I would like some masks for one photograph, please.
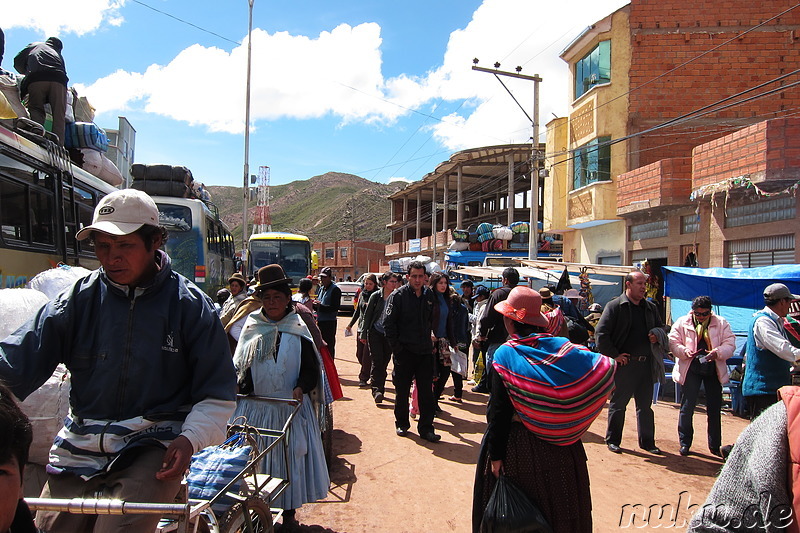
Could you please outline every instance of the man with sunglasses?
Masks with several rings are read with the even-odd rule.
[[[792,302],[800,300],[800,296],[791,293],[786,285],[779,283],[768,285],[764,291],[765,308],[754,314],[748,332],[745,374],[742,385],[742,392],[750,411],[751,420],[757,417],[760,413],[779,400],[777,392],[779,388],[791,384],[790,366],[800,360],[800,349],[794,347],[788,340],[783,323]]]
[[[670,348],[677,362],[673,368],[673,380],[681,385],[681,402],[678,429],[681,456],[688,456],[693,438],[693,415],[701,384],[704,388],[706,400],[708,445],[711,454],[721,457],[721,427],[722,385],[728,382],[729,375],[726,362],[735,352],[735,336],[728,322],[722,317],[712,314],[712,304],[709,296],[698,296],[692,301],[691,312],[675,321],[669,334]]]

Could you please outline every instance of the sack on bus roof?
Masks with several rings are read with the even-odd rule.
[[[190,197],[190,190],[185,183],[172,181],[140,180],[134,180],[131,184],[131,188],[142,191],[152,196],[164,196],[186,198]]]
[[[15,78],[9,75],[0,75],[0,91],[7,101],[16,117],[6,117],[10,119],[18,117],[29,118],[29,114],[21,100],[18,87]]]
[[[91,174],[99,178],[113,186],[117,187],[123,183],[124,179],[122,175],[114,163],[103,154],[95,150],[83,148],[81,150],[84,158],[82,168]]]
[[[131,166],[131,174],[135,180],[148,180],[163,181],[180,182],[191,187],[194,180],[191,172],[186,166],[176,166],[161,164],[142,164],[138,163]]]
[[[66,122],[64,144],[65,148],[89,148],[103,152],[107,151],[109,146],[109,142],[104,130],[93,123],[79,122]]]

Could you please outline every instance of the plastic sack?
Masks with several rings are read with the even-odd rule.
[[[480,527],[480,533],[552,533],[552,529],[541,512],[515,484],[502,475],[498,479],[487,504]]]
[[[63,420],[67,413],[69,402],[69,383],[64,365],[59,365],[53,375],[38,389],[20,403],[20,407],[30,420],[33,432],[33,440],[29,452],[29,462],[41,465],[48,464],[49,451],[56,435],[63,425]],[[42,292],[29,288],[0,289],[0,339],[5,338],[21,326],[49,301],[49,297]]]
[[[493,228],[493,234],[495,239],[506,240],[510,240],[513,235],[513,231],[509,227],[503,226],[497,226]]]
[[[47,296],[38,291],[27,288],[9,288],[0,290],[0,339],[7,337],[22,325],[50,300]]]
[[[0,92],[0,119],[12,119],[17,118],[17,114],[12,107],[10,103],[2,92]]]
[[[27,283],[26,287],[44,293],[48,299],[53,299],[65,289],[73,284],[78,280],[89,275],[91,271],[82,267],[61,266],[56,268],[46,270],[38,274]]]
[[[234,478],[240,474],[251,460],[254,450],[243,433],[236,433],[221,445],[208,447],[193,455],[186,480],[189,498],[204,500],[209,500],[221,492]],[[226,511],[235,503],[235,499],[225,496],[212,505],[212,510],[216,513],[220,514]],[[241,480],[232,487],[231,492],[237,492],[241,484]]]
[[[468,374],[468,358],[466,354],[455,348],[450,354],[451,360],[451,371],[461,375],[461,376],[466,378]]]
[[[29,452],[29,462],[46,466],[49,462],[49,451],[57,434],[61,429],[69,408],[70,382],[66,367],[62,364],[57,366],[55,371],[45,383],[20,403],[20,407],[32,423],[33,439]]]

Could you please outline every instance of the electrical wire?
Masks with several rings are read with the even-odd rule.
[[[145,3],[140,0],[130,0],[133,2],[172,19],[201,31],[219,38],[223,40],[240,46],[242,43],[238,41],[228,38],[213,31],[207,29],[159,9]]]

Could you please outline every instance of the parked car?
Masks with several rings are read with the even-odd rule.
[[[343,281],[341,282],[335,282],[341,291],[341,302],[339,312],[345,312],[352,313],[354,312],[358,294],[361,288],[360,284],[356,282],[347,282]]]
[[[372,274],[376,277],[376,279],[380,280],[381,276],[384,273],[378,272],[366,272],[362,274],[361,274],[356,281],[358,282],[362,288],[367,275]]]

